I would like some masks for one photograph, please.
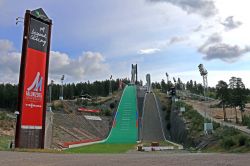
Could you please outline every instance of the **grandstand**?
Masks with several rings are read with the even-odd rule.
[[[54,114],[53,135],[53,140],[52,147],[55,148],[67,148],[69,144],[73,144],[83,142],[89,142],[101,140],[107,137],[108,134],[110,129],[110,125],[111,117],[101,117],[102,120],[93,120],[87,119],[83,116],[85,115],[68,114],[60,113],[56,113]]]

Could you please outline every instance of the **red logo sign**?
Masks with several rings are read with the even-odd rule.
[[[44,82],[46,66],[46,53],[29,48],[28,47],[26,58],[25,74],[24,81],[24,88],[22,108],[22,115],[21,126],[22,128],[26,128],[41,129],[42,127],[43,112],[44,94]]]

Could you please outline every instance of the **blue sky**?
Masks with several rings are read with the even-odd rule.
[[[183,82],[193,79],[202,82],[197,66],[202,62],[208,71],[208,84],[213,87],[221,79],[228,81],[231,76],[242,77],[246,86],[250,88],[250,79],[246,76],[250,76],[250,68],[249,64],[250,58],[250,37],[248,32],[250,28],[248,2],[244,0],[181,0],[177,1],[169,0],[80,0],[69,1],[63,0],[47,0],[39,1],[19,0],[0,0],[0,82],[6,82],[17,83],[18,78],[21,52],[23,27],[22,23],[15,25],[15,18],[19,16],[23,17],[26,9],[31,10],[42,7],[49,17],[53,20],[51,50],[49,78],[58,81],[63,73],[67,82],[93,81],[107,79],[112,74],[114,78],[130,77],[131,63],[138,64],[139,76],[145,83],[145,74],[150,73],[153,81],[167,80],[164,73],[168,72],[171,77],[180,77]]]

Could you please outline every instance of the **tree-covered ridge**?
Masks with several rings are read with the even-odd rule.
[[[87,94],[94,97],[97,96],[108,96],[110,87],[110,80],[105,80],[103,81],[96,81],[91,83],[88,81],[89,82],[72,83],[64,84],[63,89],[63,95],[64,99],[73,99],[80,96],[81,95]],[[18,85],[9,83],[5,84],[1,83],[3,84],[0,84],[0,108],[5,108],[10,110],[13,111],[17,109],[17,107]],[[61,86],[60,84],[52,84],[54,85],[49,84],[48,87],[52,85],[52,91],[51,96],[52,100],[57,100],[59,99]],[[117,91],[119,87],[119,83],[120,79],[115,79],[117,80],[111,80],[111,87],[112,91]],[[129,79],[122,79],[123,85],[129,83]],[[49,94],[50,93],[47,93],[47,98]],[[49,91],[49,88],[46,89]]]

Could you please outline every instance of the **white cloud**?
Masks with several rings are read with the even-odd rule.
[[[13,43],[8,40],[0,40],[0,78],[1,78],[0,82],[5,82],[16,83],[18,79],[19,73],[20,55],[20,53],[15,52],[13,47]]]
[[[214,33],[206,40],[204,44],[199,47],[198,50],[198,51],[206,56],[202,57],[206,60],[219,59],[223,61],[231,63],[236,61],[245,54],[249,52],[250,52],[250,46],[246,46],[243,48],[242,48],[237,45],[233,45],[222,43],[222,38],[220,34],[216,33]]]
[[[160,49],[158,48],[150,48],[146,49],[142,49],[138,51],[138,54],[144,55],[149,54],[153,54],[160,51]]]
[[[51,79],[58,79],[63,73],[65,76],[66,80],[70,82],[77,81],[83,81],[101,79],[107,78],[107,75],[109,75],[109,66],[105,61],[105,60],[104,56],[97,52],[84,52],[83,54],[76,58],[70,58],[67,54],[53,51],[51,51],[50,60],[51,61],[49,70]]]
[[[69,55],[55,51],[51,51],[50,56],[50,60],[49,75],[50,79],[59,80],[63,73],[66,77],[66,81],[71,82],[80,81],[95,80],[107,78],[109,74],[109,65],[105,61],[105,59],[103,55],[97,52],[85,52],[77,58],[71,58]],[[0,82],[5,82],[16,83],[18,82],[20,65],[21,53],[15,52],[13,46],[12,42],[8,40],[0,40],[0,78],[1,78]]]
[[[199,14],[204,17],[209,17],[215,15],[217,12],[217,10],[213,1],[209,0],[149,0],[147,1],[156,2],[166,2],[176,6],[180,7],[180,8],[188,13],[195,13]]]
[[[238,21],[235,21],[233,18],[233,16],[230,16],[228,17],[220,24],[224,25],[226,31],[227,30],[231,30],[237,28],[241,25],[242,25],[242,22]]]

